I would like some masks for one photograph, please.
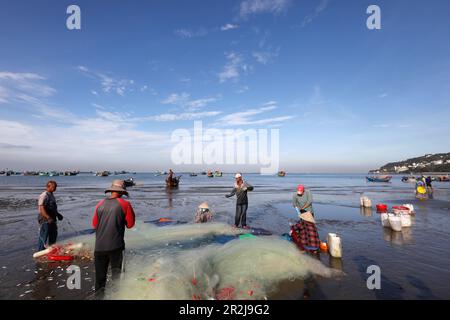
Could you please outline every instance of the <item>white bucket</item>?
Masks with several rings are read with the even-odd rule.
[[[389,221],[390,227],[391,225],[392,230],[397,231],[401,231],[402,229],[402,225],[401,218],[398,216],[397,216],[390,214],[388,219]]]
[[[412,224],[411,217],[409,214],[401,214],[400,216],[401,222],[401,226],[404,227],[411,227]]]
[[[409,209],[410,213],[413,213],[414,211],[414,206],[411,204],[404,204],[401,206],[407,207]]]
[[[381,220],[383,227],[385,227],[390,228],[389,217],[387,213],[382,213],[381,215],[380,213],[381,219]]]
[[[370,199],[366,197],[363,202],[364,207],[369,208],[367,207],[372,207],[372,203]]]
[[[341,258],[342,256],[342,242],[340,237],[333,233],[329,233],[327,238],[328,242],[329,252],[332,257],[337,258]]]

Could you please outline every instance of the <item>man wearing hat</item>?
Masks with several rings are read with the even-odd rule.
[[[123,195],[128,196],[124,180],[114,180],[110,188],[104,191],[106,193],[110,192],[111,196],[100,201],[96,206],[93,221],[93,226],[96,231],[95,252],[94,251],[96,276],[95,287],[96,292],[102,291],[105,287],[106,283],[108,268],[111,264],[112,280],[117,279],[121,272],[123,259],[123,252],[125,248],[124,236],[125,228],[132,228],[135,223],[135,213],[130,203],[122,198]]]
[[[313,199],[310,190],[305,190],[305,188],[302,184],[297,186],[297,191],[293,196],[293,207],[296,208],[299,213],[299,215],[305,213],[310,212],[311,216],[314,217],[314,210],[312,204]]]
[[[198,208],[194,219],[195,223],[205,223],[211,220],[212,218],[212,214],[210,210],[209,206],[207,202],[202,202],[204,203],[200,204]]]
[[[249,228],[246,224],[246,213],[248,206],[248,202],[247,191],[253,191],[254,187],[249,184],[243,180],[241,173],[237,173],[235,176],[235,184],[233,189],[230,194],[226,195],[227,198],[231,197],[236,195],[237,199],[236,206],[235,227]]]

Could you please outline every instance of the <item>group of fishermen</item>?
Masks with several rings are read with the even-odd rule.
[[[131,229],[135,224],[135,214],[130,202],[122,198],[129,195],[124,180],[114,180],[109,188],[104,191],[111,195],[103,199],[95,206],[92,224],[96,234],[94,254],[95,274],[95,292],[101,297],[106,285],[108,269],[111,265],[112,280],[117,279],[121,272],[125,245],[124,236],[126,228]],[[40,225],[39,242],[39,250],[44,250],[46,246],[50,246],[56,243],[58,234],[57,227],[57,220],[62,220],[63,216],[59,213],[54,194],[58,184],[54,181],[49,181],[46,186],[46,190],[39,196],[39,213],[38,220]],[[300,232],[299,237],[307,244],[315,245],[315,240],[318,236],[314,218],[314,212],[312,204],[312,196],[310,191],[299,185],[292,201],[293,206],[298,210],[300,220],[292,232]],[[248,191],[253,191],[254,187],[244,180],[241,173],[236,173],[233,190],[224,197],[230,198],[236,195],[236,209],[234,227],[248,229],[246,218],[248,206]],[[194,222],[201,223],[210,221],[214,217],[208,205],[205,201],[199,207],[194,218]],[[294,233],[293,238],[296,238]]]

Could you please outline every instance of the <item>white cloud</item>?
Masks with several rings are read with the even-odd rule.
[[[260,63],[264,65],[269,64],[267,63],[273,62],[274,59],[278,57],[280,49],[279,46],[276,50],[258,51],[252,53],[253,57]]]
[[[222,26],[221,26],[220,30],[222,31],[226,31],[235,29],[239,28],[239,25],[227,23],[228,24],[226,24]]]
[[[76,68],[86,76],[93,79],[97,80],[99,82],[103,92],[108,93],[115,93],[121,96],[123,96],[128,92],[132,91],[135,83],[134,80],[117,78],[107,75],[103,73],[91,70],[84,66],[79,66]]]
[[[387,93],[383,93],[378,96],[380,98],[384,98],[388,96],[388,94]]]
[[[271,101],[264,103],[260,108],[249,109],[245,111],[233,113],[226,115],[222,117],[217,121],[215,125],[220,126],[234,126],[253,125],[257,125],[277,123],[286,121],[293,118],[293,116],[281,116],[259,119],[255,119],[255,115],[256,116],[266,113],[266,112],[275,110],[277,107],[277,101]]]
[[[167,98],[160,102],[163,104],[167,104],[176,105],[184,108],[190,111],[194,111],[204,107],[208,105],[208,104],[212,102],[217,101],[217,97],[211,97],[196,99],[191,99],[191,95],[187,93],[184,92],[180,93],[174,93],[170,94]]]
[[[249,86],[244,86],[240,87],[237,91],[236,89],[236,93],[239,93],[240,94],[248,91],[249,90]]]
[[[325,11],[328,6],[329,2],[329,0],[320,0],[320,2],[316,8],[315,9],[314,13],[307,15],[304,19],[302,23],[302,27],[304,27],[315,19],[324,11]]]
[[[183,29],[178,29],[174,31],[175,35],[182,38],[187,38],[202,37],[207,35],[208,34],[208,30],[204,28],[200,28],[196,30],[181,28]]]
[[[230,80],[235,81],[239,80],[241,72],[246,72],[249,70],[249,66],[245,62],[243,56],[234,52],[232,52],[225,55],[228,61],[223,68],[222,72],[219,73],[219,81],[222,83]]]
[[[210,117],[216,116],[222,113],[219,111],[206,111],[204,112],[191,112],[172,114],[166,113],[168,114],[162,114],[154,116],[146,117],[145,116],[145,120],[148,120],[160,122],[176,121],[189,120],[194,120],[209,117]]]
[[[240,5],[239,15],[244,18],[249,16],[258,14],[265,13],[279,14],[285,12],[290,4],[291,0],[244,0]]]

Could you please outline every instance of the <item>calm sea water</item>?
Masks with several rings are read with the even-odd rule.
[[[394,176],[392,183],[367,183],[363,174],[288,174],[285,178],[245,173],[244,178],[256,188],[249,196],[248,221],[252,226],[266,228],[279,235],[289,231],[289,220],[295,218],[296,214],[290,203],[295,187],[300,183],[312,190],[320,237],[325,240],[328,232],[338,233],[343,239],[344,259],[334,259],[325,254],[319,256],[323,263],[332,267],[341,269],[347,274],[342,280],[322,279],[306,283],[282,283],[279,288],[275,288],[272,298],[302,299],[306,288],[310,297],[316,299],[450,299],[450,293],[450,194],[450,183],[434,183],[435,191],[432,199],[417,201],[414,196],[414,184],[400,182],[400,176]],[[59,224],[60,240],[91,228],[91,218],[96,204],[104,195],[104,189],[110,185],[113,179],[133,177],[138,185],[130,189],[130,198],[139,220],[149,220],[161,217],[167,217],[191,223],[197,206],[204,201],[208,201],[215,215],[215,220],[229,223],[233,222],[235,200],[223,197],[233,186],[233,174],[225,174],[220,178],[208,178],[202,174],[192,178],[184,172],[179,189],[165,189],[164,177],[147,174],[101,177],[80,174],[74,177],[44,177],[22,176],[0,177],[0,287],[0,299],[37,299],[50,298],[85,299],[88,291],[64,293],[53,287],[52,281],[44,280],[49,277],[47,267],[36,266],[31,256],[36,247],[38,227],[36,221],[38,196],[43,191],[47,179],[57,180],[59,187],[55,194],[61,212],[66,218]],[[359,209],[359,197],[363,194],[372,199],[373,203],[385,203],[389,205],[412,203],[416,209],[413,227],[397,233],[381,227],[380,218],[377,212]],[[368,290],[366,284],[368,265],[379,265],[382,271],[382,290]],[[93,277],[91,267],[86,265],[87,272]],[[33,288],[31,293],[24,294],[27,288]]]

